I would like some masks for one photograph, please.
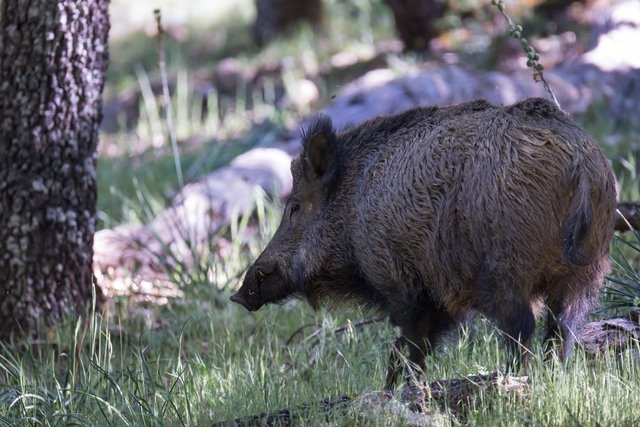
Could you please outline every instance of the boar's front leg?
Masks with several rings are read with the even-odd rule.
[[[388,362],[385,386],[385,390],[392,390],[397,383],[400,375],[404,369],[404,364],[401,355],[405,347],[415,348],[417,353],[420,349],[426,353],[428,347],[425,345],[421,349],[417,344],[414,345],[403,335],[394,340]],[[410,354],[409,360],[413,363],[419,366],[420,369],[424,370],[424,356],[412,358]],[[405,379],[410,380],[410,375]]]
[[[410,383],[417,373],[424,372],[426,367],[425,358],[437,344],[440,338],[455,324],[455,320],[447,313],[433,304],[425,302],[412,310],[391,317],[392,322],[401,328],[402,335],[394,341],[388,364],[385,388],[390,391],[397,383],[399,375],[404,371],[406,383]],[[408,347],[408,364],[404,363],[401,356],[404,347]]]

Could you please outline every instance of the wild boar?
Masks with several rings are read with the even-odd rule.
[[[357,302],[385,313],[402,334],[396,345],[409,345],[409,361],[424,369],[424,357],[441,336],[472,312],[480,312],[498,325],[517,361],[526,353],[535,327],[534,307],[545,304],[548,309],[546,342],[561,338],[560,359],[568,358],[574,344],[576,327],[596,300],[608,267],[608,245],[612,236],[616,198],[615,181],[610,164],[591,137],[570,118],[547,100],[533,98],[505,108],[479,100],[446,107],[417,108],[393,116],[379,117],[338,133],[327,116],[317,117],[303,133],[303,153],[292,162],[293,190],[288,198],[280,226],[266,248],[247,272],[241,288],[230,298],[253,312],[266,303],[281,302],[292,296],[304,297],[312,305]],[[392,360],[386,386],[392,386],[399,371]]]

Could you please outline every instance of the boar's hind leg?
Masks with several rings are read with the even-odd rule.
[[[404,315],[401,323],[394,319],[394,323],[401,328],[402,335],[395,340],[389,359],[385,388],[389,390],[395,386],[400,375],[404,370],[406,383],[412,382],[415,375],[425,371],[425,356],[436,346],[439,339],[455,324],[455,320],[446,312],[436,308],[430,304],[426,304],[420,310],[416,309],[413,315]],[[408,364],[403,363],[401,355],[404,347],[408,347]],[[413,371],[413,366],[418,369]]]
[[[499,327],[506,339],[510,357],[510,362],[507,369],[511,372],[517,372],[522,365],[526,366],[530,353],[531,355],[530,346],[531,337],[535,331],[535,318],[531,309],[529,302],[522,298],[517,298],[509,302],[505,301],[503,306],[499,309],[497,320]]]
[[[515,275],[504,275],[505,279],[501,281],[495,279],[493,275],[484,264],[480,270],[478,278],[478,289],[483,308],[483,314],[496,322],[506,340],[509,351],[510,359],[508,370],[512,372],[517,372],[521,365],[526,365],[530,350],[530,342],[535,329],[535,318],[529,300],[521,291],[521,287],[513,285]]]
[[[526,299],[512,295],[511,298],[502,298],[494,303],[490,309],[485,309],[484,314],[496,322],[506,342],[510,359],[506,369],[510,372],[515,373],[519,371],[521,366],[526,366],[530,352],[530,344],[531,338],[535,330],[535,318],[531,309],[530,305]]]
[[[600,288],[604,280],[605,274],[608,268],[608,261],[606,256],[600,260],[579,270],[575,270],[567,277],[561,278],[555,282],[553,287],[549,287],[546,303],[549,310],[546,327],[547,331],[545,339],[546,360],[552,355],[551,350],[555,343],[559,347],[558,356],[564,362],[571,354],[576,341],[577,328],[584,319],[592,306],[598,299]]]
[[[547,298],[548,311],[546,327],[545,346],[545,359],[548,360],[552,355],[553,346],[559,348],[558,355],[561,361],[567,360],[571,354],[576,341],[577,325],[584,319],[589,308],[593,296],[587,295],[573,296],[571,303],[567,298]],[[576,286],[570,286],[563,289],[580,289]]]
[[[582,318],[582,313],[569,309],[563,309],[562,304],[557,304],[549,305],[549,311],[547,317],[545,344],[545,360],[549,360],[553,353],[553,347],[557,347],[561,348],[558,354],[561,361],[565,361],[571,355],[573,347],[575,343],[575,328],[578,320]]]

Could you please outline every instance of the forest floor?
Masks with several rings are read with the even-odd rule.
[[[69,319],[37,340],[22,340],[0,346],[0,425],[206,425],[239,419],[262,426],[266,420],[254,416],[290,408],[295,425],[343,425],[624,426],[640,425],[640,347],[636,341],[622,351],[611,348],[596,354],[580,347],[567,365],[543,361],[541,344],[536,340],[527,377],[517,388],[481,387],[463,402],[425,400],[420,417],[388,400],[381,404],[366,402],[329,411],[319,402],[345,398],[349,400],[382,388],[391,343],[398,332],[386,322],[357,323],[373,314],[356,309],[314,311],[298,300],[250,313],[227,300],[248,265],[264,247],[278,225],[281,202],[265,198],[256,214],[237,217],[208,251],[189,260],[173,260],[169,283],[148,283],[112,296],[106,313]],[[396,44],[392,16],[380,0],[328,1],[329,26],[319,34],[306,27],[259,50],[250,40],[253,0],[197,1],[189,3],[167,0],[160,3],[167,33],[164,39],[181,169],[185,182],[193,181],[225,164],[248,148],[265,145],[292,131],[304,117],[329,103],[341,86],[375,68],[388,67],[399,75],[418,69],[430,62],[457,63],[481,71],[495,70],[528,72],[515,41],[504,35],[505,25],[490,6],[479,1],[463,2],[440,23],[447,30],[434,42],[432,55],[401,54]],[[166,206],[180,189],[175,153],[169,143],[161,98],[153,9],[157,2],[112,0],[111,66],[105,91],[105,117],[98,158],[98,194],[99,228],[146,223]],[[427,359],[426,381],[470,378],[505,371],[507,356],[498,331],[482,317],[474,317]],[[596,103],[576,118],[600,143],[611,160],[627,199],[640,200],[638,121],[611,120]],[[515,4],[514,18],[525,25],[525,34],[552,65],[579,56],[591,43],[588,22],[567,18],[552,20],[534,13],[524,0]],[[640,234],[630,235],[612,242],[614,271],[595,318],[624,313],[640,303]],[[292,93],[299,96],[308,79],[318,91],[303,102],[292,102]]]

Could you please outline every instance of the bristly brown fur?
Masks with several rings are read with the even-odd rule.
[[[478,311],[493,319],[508,338],[514,352],[528,344],[535,327],[533,307],[544,301],[549,311],[546,341],[551,342],[558,336],[564,340],[560,356],[566,359],[573,345],[575,329],[597,297],[608,267],[608,245],[613,232],[615,205],[614,177],[609,163],[596,144],[571,118],[544,99],[530,99],[504,108],[479,100],[447,107],[418,108],[393,116],[379,117],[337,133],[327,117],[319,117],[304,131],[303,154],[291,164],[294,184],[279,230],[249,271],[236,299],[252,310],[295,293],[306,297],[312,305],[356,301],[387,313],[394,324],[400,327],[412,361],[422,367],[424,355],[441,335],[472,311]],[[388,381],[393,382],[396,370],[391,369]],[[258,300],[254,295],[269,295]]]

